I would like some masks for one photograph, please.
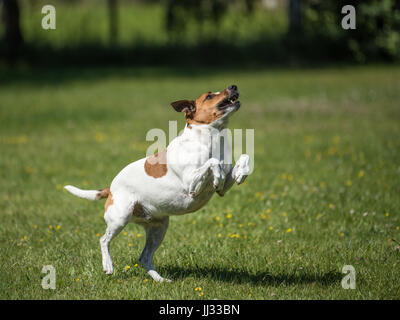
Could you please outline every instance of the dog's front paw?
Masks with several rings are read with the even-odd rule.
[[[222,170],[215,174],[214,173],[213,186],[216,192],[221,192],[223,189],[225,181],[225,177],[222,173]]]
[[[244,182],[245,178],[246,179],[250,172],[250,167],[249,163],[250,159],[248,155],[244,154],[240,156],[240,157],[236,163],[233,170],[233,177],[236,182],[238,185]]]

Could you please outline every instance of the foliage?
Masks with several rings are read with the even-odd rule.
[[[360,1],[354,0],[350,1],[346,0],[331,1],[313,0],[308,0],[305,5],[304,16],[305,32],[308,36],[330,42],[331,46],[338,46],[340,50],[346,50],[350,51],[354,58],[361,62],[378,59],[391,60],[396,60],[400,59],[400,2],[396,0],[372,0]],[[341,26],[341,21],[343,17],[341,10],[342,7],[350,4],[356,8],[356,30],[344,30]]]

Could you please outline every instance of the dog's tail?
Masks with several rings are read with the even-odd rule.
[[[69,185],[68,185],[64,187],[64,188],[74,195],[79,197],[82,198],[90,200],[99,200],[105,198],[107,198],[110,193],[110,189],[106,188],[101,190],[83,190],[73,186]]]

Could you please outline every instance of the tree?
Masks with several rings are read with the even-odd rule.
[[[109,21],[109,36],[110,44],[112,44],[112,45],[116,43],[118,39],[118,7],[117,0],[108,0]]]
[[[302,31],[303,27],[302,22],[302,0],[289,0],[288,12],[289,20],[289,33],[293,34],[297,34]]]
[[[23,43],[23,39],[20,27],[20,13],[18,0],[3,0],[2,20],[4,27],[4,45],[6,57],[8,63],[13,64],[19,56]]]

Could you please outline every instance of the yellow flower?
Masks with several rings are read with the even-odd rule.
[[[273,226],[270,226],[269,229],[270,230],[272,231],[274,229]]]
[[[28,174],[32,174],[34,170],[32,167],[27,166],[26,168],[25,166],[25,172]]]
[[[232,234],[231,233],[230,238],[240,238],[240,235],[236,233]]]
[[[232,217],[232,213],[231,215],[230,213],[226,215],[227,220],[228,219],[231,219]]]
[[[267,217],[264,213],[261,213],[260,215],[261,219],[265,220]]]
[[[49,229],[53,229],[53,225],[49,225]]]
[[[214,219],[217,221],[220,221],[221,218],[218,216]]]
[[[36,223],[33,227],[35,228],[33,229],[37,229],[38,227],[38,225]]]
[[[281,214],[285,217],[288,215],[286,214],[288,213],[284,212]]]
[[[24,135],[20,136],[10,137],[8,137],[4,139],[7,144],[25,144],[27,141],[27,137]]]
[[[342,237],[344,236],[344,233],[343,232],[339,232],[339,236]]]
[[[100,143],[104,141],[106,137],[103,133],[99,132],[97,134],[96,132],[95,140]]]
[[[248,226],[254,226],[257,225],[253,222],[248,222]]]
[[[80,280],[80,278],[76,278],[76,282],[79,282]]]
[[[197,287],[193,290],[198,291],[202,291],[202,288],[201,287]]]
[[[138,265],[137,262],[134,266],[135,268],[139,266]]]
[[[333,204],[331,202],[329,205],[329,208],[333,210],[335,208]]]
[[[125,271],[128,271],[131,267],[128,265],[125,267]]]
[[[319,212],[317,215],[317,219],[320,219],[321,215]]]
[[[142,236],[139,232],[137,235],[137,238],[141,238]]]
[[[359,179],[360,178],[364,177],[364,173],[365,174],[363,170],[360,170],[358,174]]]
[[[267,214],[270,214],[272,211],[269,207],[266,211]]]
[[[387,213],[386,211],[385,216],[388,217],[389,215],[388,211]]]
[[[204,293],[202,292],[198,295],[200,296],[204,296]]]
[[[44,240],[42,238],[38,241],[43,242]]]
[[[289,180],[287,181],[292,181],[293,179],[293,175],[289,174],[287,179]]]
[[[221,232],[220,234],[219,232],[217,236],[219,237],[217,238],[219,238],[223,237],[222,236]]]
[[[340,140],[340,136],[335,136],[332,138],[332,142],[335,144],[339,144]]]
[[[123,232],[123,235],[126,236],[128,235],[128,232],[124,231],[126,232]]]
[[[60,224],[59,226],[58,224],[56,227],[57,230],[60,230],[61,228]]]
[[[286,230],[286,233],[289,233],[293,231],[291,230],[293,229],[289,228]]]
[[[143,281],[144,283],[148,282],[148,279],[144,279]]]
[[[400,229],[399,225],[398,227],[397,225],[396,230],[399,231]]]
[[[282,177],[283,180],[287,179],[287,174],[285,173],[283,173],[281,177]]]
[[[261,198],[262,197],[262,193],[260,192],[256,192],[255,195],[256,198]]]
[[[347,180],[346,182],[346,186],[348,186],[348,187],[352,186],[352,181],[351,180]]]
[[[129,243],[129,247],[132,247],[133,245],[133,243]]]
[[[100,233],[96,233],[96,236],[99,237],[100,237]]]

